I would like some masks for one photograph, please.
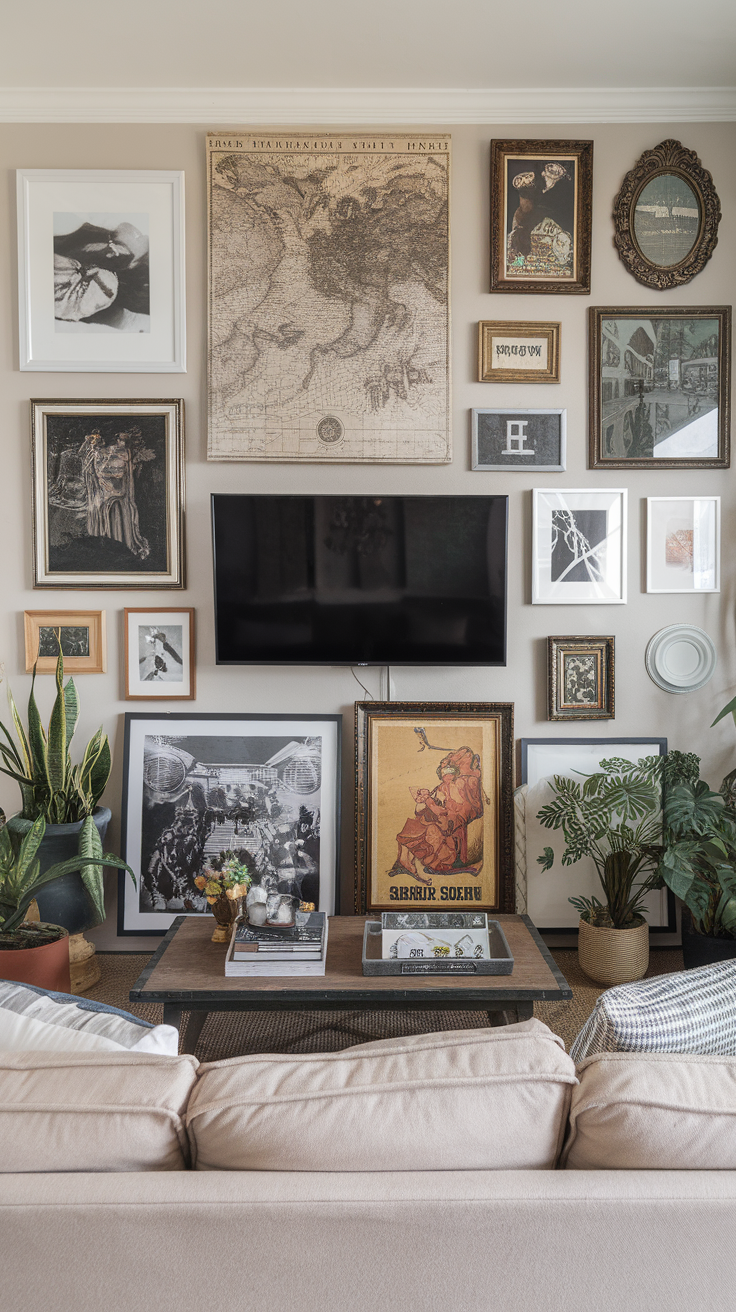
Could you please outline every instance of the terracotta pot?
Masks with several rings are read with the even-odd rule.
[[[56,940],[41,946],[21,949],[0,949],[0,978],[33,985],[51,991],[67,993],[71,992],[69,948],[69,937],[65,928],[43,924],[43,927],[58,928],[61,936]]]
[[[86,892],[79,872],[65,875],[43,887],[39,892],[37,900],[41,917],[47,923],[57,924],[67,929],[70,935],[75,935],[99,923],[90,899]],[[53,865],[76,856],[80,831],[84,821],[67,824],[48,824],[38,853],[41,874]],[[110,808],[97,807],[92,814],[103,845],[111,815]],[[22,836],[30,829],[32,822],[15,815],[8,820],[8,829]]]
[[[694,927],[691,914],[687,907],[682,908],[682,944],[684,969],[693,969],[736,957],[736,938],[721,938],[699,933]]]
[[[649,927],[646,921],[625,929],[596,927],[581,919],[579,923],[578,952],[580,965],[585,974],[593,981],[610,986],[634,981],[643,978],[649,965]]]

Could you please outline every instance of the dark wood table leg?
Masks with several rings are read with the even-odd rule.
[[[180,1029],[182,1015],[183,1009],[181,1005],[167,1002],[163,1003],[163,1023],[174,1026],[177,1030]]]
[[[182,1053],[194,1054],[201,1032],[209,1014],[208,1010],[202,1008],[188,1012],[188,1020],[183,1032],[180,1029],[180,1049]]]
[[[520,1001],[488,1011],[489,1026],[497,1027],[524,1021],[533,1018],[533,1002]]]

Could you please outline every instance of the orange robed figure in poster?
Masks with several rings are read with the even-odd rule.
[[[389,875],[407,874],[425,884],[432,884],[431,875],[464,873],[478,876],[482,867],[482,860],[468,864],[468,825],[483,815],[483,791],[481,781],[480,758],[469,748],[464,746],[444,756],[436,770],[440,783],[432,790],[422,788],[410,790],[415,801],[415,814],[409,817],[397,837],[398,849],[397,859]]]

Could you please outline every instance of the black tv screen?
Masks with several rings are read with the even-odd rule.
[[[505,665],[506,652],[507,496],[328,496],[216,494],[212,496],[216,623],[216,659],[219,664]]]

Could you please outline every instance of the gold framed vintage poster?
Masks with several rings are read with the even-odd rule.
[[[355,908],[358,915],[407,907],[438,910],[471,906],[477,910],[511,912],[515,910],[512,801],[513,703],[366,702],[356,704],[356,797]]]
[[[66,673],[105,673],[107,668],[106,635],[106,612],[102,610],[79,611],[57,610],[24,611],[25,667],[27,672],[32,672],[35,666],[37,673],[52,673],[56,671],[58,651],[60,647]]]
[[[560,382],[560,323],[480,321],[478,339],[478,382]]]

